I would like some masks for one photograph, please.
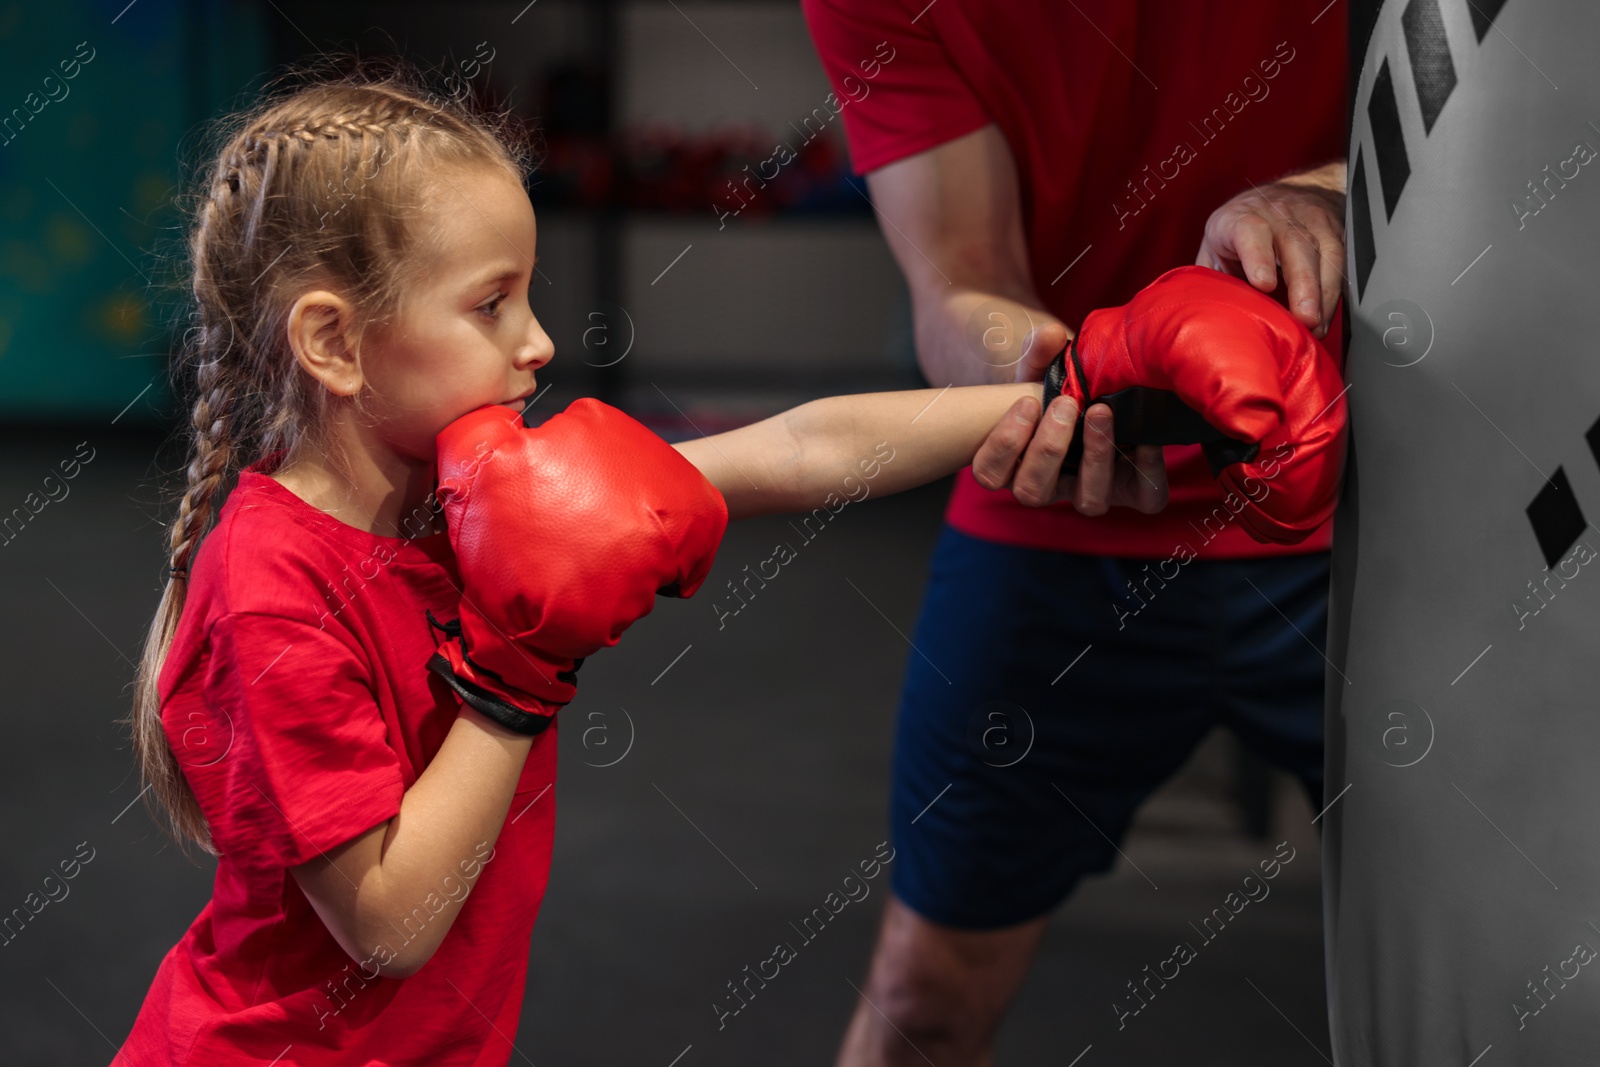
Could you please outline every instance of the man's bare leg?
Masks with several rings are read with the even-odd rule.
[[[933,924],[890,895],[863,993],[840,1049],[836,1067],[955,1067],[989,1067],[994,1035],[1033,960],[1049,919],[1047,915],[1015,926],[978,932]]]

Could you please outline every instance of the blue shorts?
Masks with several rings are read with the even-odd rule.
[[[938,542],[902,690],[895,741],[891,811],[894,894],[930,921],[961,928],[993,929],[1033,919],[1053,909],[1085,875],[1109,869],[1136,807],[1182,764],[1214,724],[1223,723],[1269,762],[1300,778],[1318,807],[1322,791],[1322,722],[1329,553],[1323,552],[1245,560],[1196,560],[1185,563],[1108,559],[998,544],[968,536],[946,526]]]

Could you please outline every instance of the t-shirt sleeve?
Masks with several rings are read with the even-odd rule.
[[[860,175],[969,133],[993,121],[949,59],[934,31],[925,0],[912,0],[911,4],[878,0],[803,0],[803,8],[815,46],[835,93],[845,127],[854,172]]]
[[[248,867],[290,867],[305,862],[397,815],[405,787],[397,755],[390,744],[365,657],[333,633],[307,622],[266,614],[232,613],[216,617],[209,630],[200,722],[167,723],[168,738],[205,814],[219,852]],[[208,734],[203,747],[194,743],[196,724]],[[204,759],[184,758],[203,751]]]

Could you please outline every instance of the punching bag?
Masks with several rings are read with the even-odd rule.
[[[1600,565],[1600,154],[1600,2],[1590,0],[1351,0],[1352,115],[1347,205],[1350,453],[1334,548],[1329,636],[1327,788],[1324,822],[1326,950],[1334,1058],[1339,1067],[1559,1067],[1600,1062]]]

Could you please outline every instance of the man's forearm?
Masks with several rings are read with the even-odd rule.
[[[1314,169],[1287,175],[1278,181],[1285,183],[1317,187],[1342,194],[1347,193],[1347,166],[1345,160],[1339,160]]]
[[[933,293],[915,303],[915,327],[918,361],[924,375],[933,386],[1008,383],[1014,381],[1030,332],[1042,325],[1060,321],[1040,307],[1038,299],[1031,294],[1002,295],[982,288],[953,286]]]

